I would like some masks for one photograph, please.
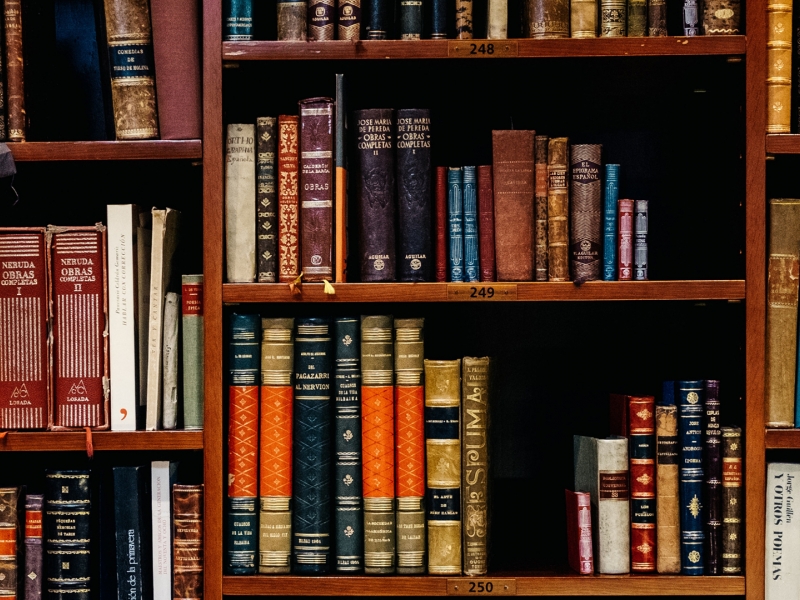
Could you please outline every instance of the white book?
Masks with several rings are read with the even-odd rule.
[[[256,186],[255,163],[255,124],[228,124],[227,131],[225,185],[226,249],[227,282],[254,282],[256,274]]]
[[[152,564],[153,600],[172,600],[173,587],[172,582],[172,512],[171,508],[172,486],[175,481],[175,475],[178,464],[167,461],[151,461],[151,508],[152,542]]]
[[[179,397],[178,393],[179,349],[179,334],[181,295],[169,291],[166,295],[164,312],[163,351],[163,379],[162,402],[162,412],[163,430],[173,430],[177,428]]]
[[[800,516],[795,509],[794,500],[794,487],[800,483],[800,463],[767,463],[766,495],[765,569],[765,600],[795,600],[800,590]]]

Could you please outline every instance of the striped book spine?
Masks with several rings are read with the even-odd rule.
[[[463,173],[460,167],[450,167],[447,173],[447,206],[448,224],[450,281],[455,282],[464,282],[464,241],[463,218]]]
[[[655,469],[656,451],[655,426],[655,399],[650,395],[640,397],[630,397],[628,405],[629,417],[630,494],[631,500],[631,572],[656,572],[656,473]]]
[[[464,270],[465,280],[469,282],[476,282],[480,280],[479,242],[477,210],[477,182],[475,166],[463,166],[463,225],[464,247]]]
[[[679,493],[681,512],[681,574],[686,575],[704,575],[704,544],[705,536],[703,518],[703,486],[704,476],[702,464],[703,452],[703,380],[697,381],[677,381],[678,393],[680,457],[680,470]]]
[[[704,385],[705,399],[704,409],[705,417],[705,435],[703,451],[703,464],[705,480],[704,485],[705,505],[704,509],[706,526],[706,575],[722,575],[722,541],[721,537],[722,517],[722,479],[723,475],[722,454],[722,433],[720,427],[720,415],[719,380],[706,380]]]
[[[603,267],[603,281],[615,281],[617,277],[617,206],[619,194],[619,164],[605,164],[604,194],[603,198],[604,206],[604,226]]]

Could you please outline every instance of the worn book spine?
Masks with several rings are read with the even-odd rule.
[[[570,0],[530,0],[527,4],[527,17],[529,34],[532,39],[544,39],[565,38],[569,37],[570,29]]]
[[[119,597],[134,600],[143,600],[151,595],[147,593],[152,589],[152,566],[150,533],[151,529],[149,467],[113,467],[114,516],[116,547],[116,582]]]
[[[273,117],[259,117],[256,121],[256,148],[257,152],[256,167],[257,232],[256,236],[257,256],[257,282],[262,283],[276,283],[278,214],[276,179],[277,153],[276,139],[277,133],[277,119]]]
[[[601,160],[601,144],[578,144],[571,146],[571,172],[570,241],[570,258],[572,277],[578,283],[600,279],[601,275],[601,205],[602,187],[600,171],[602,167]]]
[[[224,0],[223,11],[223,41],[249,41],[253,39],[253,4],[252,0]],[[281,3],[278,3],[278,17],[279,23],[278,30],[280,39],[280,25]],[[303,31],[305,37],[305,14],[302,15]],[[305,0],[302,4],[303,11],[305,11]]]
[[[656,508],[657,535],[656,539],[657,555],[656,563],[657,571],[662,574],[680,574],[680,522],[678,484],[679,458],[677,407],[674,402],[674,397],[666,398],[656,408],[657,461],[656,470],[657,477],[656,488],[657,493]]]
[[[383,0],[367,0],[367,15],[365,28],[368,40],[385,40],[390,39],[390,30],[393,23],[394,7],[393,3],[386,2]]]
[[[703,20],[702,22],[704,35],[737,35],[741,33],[740,23],[741,19],[741,0],[706,0],[703,4]]]
[[[203,485],[189,485],[173,484],[172,489],[173,523],[173,537],[172,558],[174,572],[172,598],[177,599],[187,599],[198,600],[203,597],[203,567],[204,563],[203,526],[203,502],[204,490]]]
[[[647,23],[648,11],[647,0],[627,0],[627,37],[644,37],[647,33]]]
[[[43,566],[43,495],[27,494],[25,500],[25,521],[24,526],[25,554],[24,585],[23,600],[40,600],[42,596]]]
[[[278,120],[278,275],[278,280],[283,283],[292,283],[300,274],[300,248],[298,170],[299,166],[298,138],[299,132],[299,117],[295,115],[279,115]]]
[[[448,27],[447,20],[447,4],[446,0],[431,0],[430,7],[431,29],[431,39],[446,39]]]
[[[654,396],[632,396],[628,404],[630,476],[631,514],[631,572],[655,572],[657,551],[656,512],[656,463],[655,400]]]
[[[682,8],[682,20],[683,34],[686,36],[695,36],[700,34],[699,22],[700,16],[699,0],[684,0]]]
[[[744,512],[744,498],[742,484],[743,471],[742,458],[742,430],[738,427],[721,427],[722,439],[722,548],[722,575],[734,575],[742,573],[742,516]]]
[[[299,102],[300,128],[299,192],[300,197],[301,257],[301,270],[305,281],[331,281],[333,277],[333,145],[334,103],[332,98],[311,98]]]
[[[494,188],[497,281],[532,281],[534,270],[534,146],[535,130],[497,130],[492,132],[492,145]]]
[[[722,444],[720,419],[719,380],[706,380],[704,384],[704,391],[705,401],[704,405],[705,423],[703,454],[703,464],[705,479],[704,485],[705,505],[704,509],[706,526],[705,563],[707,575],[722,575],[721,555],[722,496]]]
[[[425,554],[426,543],[425,516],[425,445],[424,353],[423,318],[394,320],[395,337],[394,356],[395,380],[395,437],[396,441],[395,472],[397,499],[396,526],[397,530],[397,574],[424,574],[426,565]]]
[[[634,211],[634,200],[626,199],[620,199],[618,202],[618,247],[617,251],[618,263],[618,279],[621,281],[633,280],[633,265]]]
[[[455,26],[457,39],[473,39],[473,0],[456,0],[455,13]]]
[[[447,282],[448,266],[447,244],[448,240],[447,231],[447,167],[437,166],[436,169],[435,192],[436,212],[435,218],[436,236],[436,282]]]
[[[703,460],[703,415],[704,411],[703,392],[703,381],[678,381],[676,385],[678,391],[680,462],[681,548],[681,575],[703,575],[705,562],[704,551],[705,533],[703,509],[705,501],[703,486],[704,479]]]
[[[449,263],[449,279],[453,282],[464,282],[464,241],[463,218],[463,172],[461,167],[449,167],[447,175],[447,204]]]
[[[172,515],[171,494],[172,486],[175,482],[177,470],[177,463],[168,461],[152,461],[150,469],[152,557],[153,600],[171,600],[173,591],[172,580],[173,575],[172,554]]]
[[[593,38],[597,37],[597,0],[570,0],[570,37],[575,38]]]
[[[603,204],[603,281],[615,281],[617,277],[617,208],[619,192],[619,164],[605,164]]]
[[[626,16],[627,8],[625,0],[601,0],[600,11],[600,37],[626,37]]]
[[[335,78],[335,126],[334,141],[335,189],[334,222],[334,272],[335,282],[339,283],[346,282],[347,278],[348,244],[348,158],[346,150],[349,138],[348,129],[346,84],[344,74],[338,73]]]
[[[3,333],[3,341],[0,345],[0,429],[43,429],[47,427],[50,392],[48,339],[49,265],[44,228],[14,229],[0,228],[0,274],[3,284],[0,288],[0,329]]]
[[[165,295],[164,315],[163,352],[162,417],[163,430],[173,430],[177,428],[179,404],[179,379],[178,374],[179,366],[179,333],[181,297],[172,291]]]
[[[478,221],[480,276],[480,282],[492,282],[496,280],[495,234],[492,165],[482,165],[477,167],[478,187],[478,210],[479,214]]]
[[[0,52],[0,141],[8,141],[7,118],[6,87],[5,79],[4,75],[6,68],[5,64],[6,60],[3,52]]]
[[[368,109],[355,111],[359,165],[359,174],[356,180],[356,196],[361,218],[360,229],[361,254],[360,258],[361,278],[363,282],[395,281],[395,174],[394,111],[390,109]]]
[[[366,574],[390,574],[395,572],[396,534],[395,493],[395,478],[394,391],[393,382],[394,376],[392,316],[361,316],[362,415],[362,437],[364,516],[364,564]]]
[[[363,488],[361,402],[361,325],[359,317],[337,317],[333,324],[334,346],[334,442],[334,498],[335,564],[336,571],[344,573],[361,572],[364,567],[364,521],[362,492]]]
[[[291,552],[292,450],[294,348],[293,334],[294,319],[290,318],[262,318],[260,389],[260,442],[261,458],[259,462],[259,553],[258,572],[263,573],[289,573]]]
[[[20,536],[19,526],[17,521],[20,495],[20,487],[1,487],[0,492],[0,598],[16,600],[17,596],[19,576],[19,567],[18,560],[20,555],[19,540]]]
[[[568,565],[575,571],[581,574],[594,574],[594,564],[592,544],[592,522],[590,494],[586,492],[576,492],[565,490],[567,525]]]
[[[462,170],[463,174],[463,225],[464,247],[464,280],[468,282],[476,282],[480,280],[479,232],[478,227],[477,185],[476,168],[472,166],[464,166]]]
[[[767,463],[766,486],[766,501],[765,562],[766,575],[765,580],[765,600],[785,600],[794,596],[800,587],[800,572],[793,568],[794,558],[800,555],[800,522],[794,513],[794,504],[793,491],[800,480],[800,463],[776,463]]]
[[[651,37],[659,37],[667,35],[667,9],[666,0],[647,0],[647,35]]]
[[[423,27],[423,4],[422,0],[400,0],[399,5],[399,38],[402,40],[420,40],[422,35]]]
[[[255,126],[251,124],[228,124],[227,132],[225,182],[226,248],[227,282],[253,282],[256,274],[256,183],[255,158]]]
[[[27,118],[25,106],[25,97],[23,63],[23,46],[22,5],[20,0],[4,0],[3,4],[4,12],[4,22],[7,96],[6,100],[7,108],[7,137],[10,142],[25,142],[27,133]]]
[[[335,26],[336,8],[334,0],[308,0],[307,19],[307,37],[308,41],[328,41],[334,39],[335,31]]]
[[[547,217],[548,189],[548,175],[547,164],[549,137],[536,135],[534,145],[535,193],[534,203],[535,231],[535,281],[548,281],[548,240]]]
[[[277,3],[277,37],[278,41],[306,41],[307,29],[306,25],[307,9],[307,4],[306,0],[283,0]],[[234,1],[243,1],[241,0],[231,0]],[[248,2],[251,0],[243,0]]]
[[[431,242],[431,213],[432,209],[431,168],[431,122],[429,109],[402,109],[397,111],[397,158],[398,280],[403,281],[431,281],[433,262]],[[420,3],[421,12],[421,0],[413,0]]]
[[[258,515],[256,510],[258,450],[258,411],[259,397],[258,378],[260,363],[259,333],[260,325],[259,315],[235,314],[231,315],[229,334],[229,369],[228,466],[226,520],[226,546],[225,573],[237,575],[256,574]]]
[[[183,391],[183,428],[187,430],[203,430],[204,418],[203,414],[204,402],[204,327],[203,274],[199,275],[182,275],[182,321],[181,325],[182,333]]]
[[[507,39],[508,21],[508,0],[488,0],[487,11],[487,39]]]
[[[361,19],[361,0],[338,0],[338,31],[337,39],[342,40],[358,41],[360,39]],[[342,110],[339,106],[337,101],[337,110]]]
[[[634,275],[633,279],[637,281],[644,281],[648,279],[648,227],[649,223],[648,206],[648,200],[635,200],[634,205]]]
[[[558,282],[569,281],[569,179],[568,175],[569,155],[568,138],[550,138],[548,145],[548,211],[547,215],[548,231],[548,280]]]

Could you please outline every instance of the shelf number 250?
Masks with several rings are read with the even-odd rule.
[[[494,43],[484,43],[478,44],[474,43],[470,43],[470,50],[469,54],[472,55],[484,54],[485,55],[493,55],[495,51]]]
[[[491,594],[493,590],[493,583],[490,581],[470,581],[469,584],[468,591],[469,593],[486,594]]]

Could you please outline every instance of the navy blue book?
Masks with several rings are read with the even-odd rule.
[[[704,480],[703,461],[704,381],[677,381],[678,396],[680,457],[679,489],[681,533],[681,574],[686,575],[704,575],[704,507],[703,490]]]
[[[480,277],[478,229],[477,208],[477,191],[476,166],[463,166],[463,218],[464,240],[464,268],[466,282],[478,282]]]
[[[329,320],[324,318],[297,318],[296,323],[293,452],[293,490],[294,508],[292,517],[292,544],[293,572],[300,574],[324,574],[330,572],[331,558],[331,458],[333,451],[331,440],[331,401],[333,364]]]
[[[620,164],[605,164],[604,204],[604,235],[603,258],[603,281],[617,281],[617,222],[618,218],[617,203],[619,196],[619,174]]]
[[[249,41],[253,39],[253,4],[252,0],[224,0],[223,7],[223,41]]]
[[[133,600],[143,600],[148,597],[151,586],[152,549],[150,537],[151,525],[151,503],[149,487],[150,469],[144,466],[136,467],[113,467],[114,503],[114,514],[116,537],[116,565],[118,597]]]
[[[449,241],[450,281],[455,282],[464,282],[464,243],[463,220],[463,173],[460,167],[449,167],[448,172],[447,186],[448,196],[448,207]]]

